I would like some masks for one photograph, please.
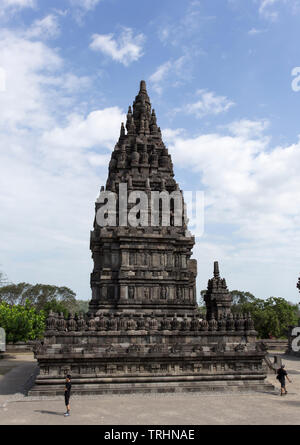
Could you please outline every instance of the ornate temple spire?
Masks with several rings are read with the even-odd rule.
[[[109,177],[107,185],[110,188],[114,181],[117,190],[119,185],[129,173],[132,177],[133,187],[144,187],[146,177],[151,177],[151,187],[155,188],[163,176],[165,180],[165,189],[170,192],[176,190],[176,182],[174,179],[173,165],[169,153],[162,140],[160,129],[157,124],[157,118],[154,109],[152,109],[145,82],[143,79],[140,83],[140,88],[132,106],[128,107],[126,122],[121,124],[119,139],[112,154],[109,166]]]
[[[143,80],[141,80],[140,85],[140,89],[138,94],[136,98],[136,100],[138,99],[145,102],[146,103],[151,105],[149,96],[147,90],[146,86],[146,82]]]
[[[133,118],[132,113],[131,106],[129,106],[127,116],[126,128],[128,133],[131,133],[132,131],[132,126]]]
[[[155,111],[153,108],[150,121],[150,130],[152,134],[156,134],[158,131],[157,122],[156,113],[155,115]]]
[[[214,263],[214,276],[208,282],[208,287],[204,299],[206,303],[207,309],[207,319],[209,320],[213,318],[217,320],[224,316],[227,316],[231,311],[231,306],[232,298],[229,292],[226,284],[226,280],[221,278],[219,270],[219,265],[216,260]]]
[[[122,121],[121,125],[120,134],[120,141],[122,141],[125,137],[126,132],[125,131],[124,123]]]
[[[136,125],[139,129],[141,120],[146,119],[150,122],[151,114],[151,104],[150,99],[147,92],[146,85],[145,81],[143,79],[140,83],[140,89],[138,95],[137,95],[133,104],[133,115],[135,122]]]
[[[147,95],[146,82],[144,80],[141,80],[140,85],[140,93],[146,93]]]
[[[215,262],[214,263],[214,276],[215,278],[219,278],[220,276],[219,269],[219,265],[217,261]]]

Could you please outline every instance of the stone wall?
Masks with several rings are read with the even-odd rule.
[[[81,394],[168,391],[204,391],[232,389],[265,389],[269,387],[265,382],[266,374],[262,364],[266,352],[256,343],[256,333],[253,329],[253,322],[249,317],[235,318],[231,316],[226,319],[208,321],[193,317],[149,317],[144,317],[143,328],[137,323],[141,318],[130,314],[113,317],[103,315],[95,319],[92,315],[85,320],[81,317],[76,321],[72,318],[66,320],[51,314],[47,322],[47,328],[43,344],[37,345],[35,352],[39,362],[40,372],[31,394],[61,394],[65,375],[71,373],[75,393]],[[81,330],[77,332],[78,322]]]

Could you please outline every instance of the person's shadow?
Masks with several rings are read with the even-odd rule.
[[[49,414],[61,416],[64,416],[64,413],[51,411],[43,410],[35,410],[35,412],[38,412],[44,414]]]

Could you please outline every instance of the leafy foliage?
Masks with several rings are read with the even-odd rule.
[[[298,318],[298,306],[290,303],[283,298],[279,297],[271,297],[265,300],[255,298],[254,300],[242,304],[239,309],[243,312],[250,312],[254,321],[255,327],[260,338],[268,338],[271,336],[278,338],[282,338],[287,336],[287,332],[290,325],[296,325]]]
[[[24,305],[27,300],[39,311],[44,309],[46,304],[52,302],[59,302],[64,306],[62,311],[67,310],[72,312],[76,305],[76,294],[70,289],[66,287],[58,287],[56,286],[39,284],[33,285],[26,283],[20,283],[18,284],[11,284],[0,287],[0,302],[5,302],[11,305]]]
[[[77,313],[87,313],[89,309],[89,301],[87,300],[76,300],[76,304],[74,310]]]
[[[19,341],[23,341],[34,340],[42,337],[45,329],[45,315],[43,311],[39,312],[33,307],[31,305],[29,301],[26,301],[24,305],[10,305],[5,302],[0,303],[0,326],[5,329],[7,341],[15,343]]]
[[[71,313],[88,312],[88,301],[82,300],[76,300],[76,295],[72,290],[67,287],[62,287],[40,284],[33,285],[28,283],[8,284],[5,275],[0,272],[0,326],[5,329],[7,337],[7,341],[12,342],[33,340],[42,337],[45,327],[45,321],[50,311],[58,313],[63,313],[66,318]]]
[[[53,300],[48,302],[44,305],[43,309],[47,317],[48,317],[49,313],[51,310],[56,313],[63,313],[65,317],[69,317],[68,316],[70,312],[74,313],[72,314],[87,313],[89,309],[89,302],[86,300],[76,300],[71,306],[71,310],[68,309],[70,309],[70,305],[67,306],[64,302]]]
[[[54,300],[47,302],[44,306],[43,310],[45,314],[46,318],[47,318],[51,310],[52,311],[56,313],[63,313],[65,318],[67,318],[69,314],[69,312],[64,303]]]
[[[287,301],[283,298],[279,297],[271,297],[265,300],[257,298],[252,293],[234,290],[228,293],[230,293],[232,297],[232,313],[250,313],[254,322],[255,328],[260,338],[268,338],[271,336],[278,338],[285,338],[287,335],[288,327],[291,325],[296,325],[298,320],[298,306]],[[200,292],[203,300],[206,291],[206,289]]]
[[[255,299],[256,299],[254,295],[248,292],[240,291],[238,290],[234,290],[229,292],[232,298],[232,302],[233,308],[237,309],[238,308],[242,306],[242,305],[246,303],[255,301]]]

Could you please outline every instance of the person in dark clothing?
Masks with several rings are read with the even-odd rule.
[[[287,371],[283,368],[285,368],[285,365],[282,365],[277,371],[277,378],[279,381],[281,385],[281,396],[285,394],[287,394],[285,378],[287,378],[288,382],[291,383],[291,381],[288,376]]]
[[[70,404],[71,386],[72,388],[71,380],[71,376],[69,375],[66,376],[65,394],[65,403],[67,410],[64,416],[70,416]]]

